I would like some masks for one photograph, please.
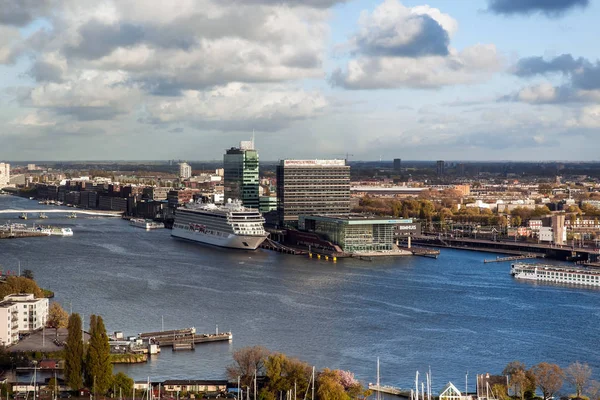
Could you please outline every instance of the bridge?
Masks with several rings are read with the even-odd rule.
[[[24,213],[28,214],[43,213],[47,214],[52,213],[75,214],[90,215],[94,216],[113,217],[121,217],[124,212],[118,211],[100,211],[90,210],[68,209],[21,209],[8,209],[4,210],[0,210],[0,214],[20,214]]]

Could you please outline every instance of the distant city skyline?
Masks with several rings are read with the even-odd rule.
[[[475,0],[471,1],[427,0],[187,0],[176,3],[133,0],[30,0],[6,0],[0,14],[0,161],[67,160],[215,160],[227,149],[254,136],[262,160],[329,158],[360,160],[538,161],[596,161],[600,141],[600,51],[594,44],[600,2],[595,0]]]

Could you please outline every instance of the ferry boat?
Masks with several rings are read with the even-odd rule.
[[[258,210],[243,207],[240,201],[236,200],[221,206],[213,204],[192,203],[177,209],[171,235],[177,238],[229,248],[256,250],[269,234],[264,230],[264,219]]]
[[[511,275],[518,279],[545,282],[567,284],[590,286],[600,287],[600,269],[594,269],[578,267],[564,267],[540,264],[515,263],[511,265]]]
[[[164,224],[150,220],[139,218],[132,218],[130,221],[130,225],[148,230],[153,229],[157,229],[164,228]]]

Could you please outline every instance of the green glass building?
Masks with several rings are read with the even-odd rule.
[[[253,140],[246,142],[241,142],[240,147],[228,149],[224,157],[224,196],[225,200],[230,199],[234,200],[239,199],[245,207],[259,208],[259,157],[257,151],[255,150]]]
[[[299,229],[302,230],[319,234],[328,240],[340,246],[344,251],[349,253],[356,252],[389,251],[394,249],[394,229],[397,224],[412,222],[412,220],[377,218],[366,217],[359,214],[355,215],[334,216],[325,216],[321,215],[311,216],[301,215],[299,218]]]

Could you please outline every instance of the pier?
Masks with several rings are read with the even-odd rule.
[[[307,254],[306,251],[294,249],[290,247],[286,246],[274,241],[268,238],[259,246],[261,248],[288,254],[297,255]]]
[[[455,238],[432,236],[419,236],[412,239],[413,243],[423,246],[488,252],[515,256],[536,255],[537,257],[567,261],[596,262],[600,261],[600,253],[598,249],[574,247],[566,245],[554,245],[526,242],[504,241],[497,241],[484,239],[462,238]]]
[[[191,350],[197,344],[221,341],[228,341],[232,340],[232,332],[227,332],[219,333],[218,331],[214,333],[196,334],[195,328],[187,328],[183,329],[156,332],[140,333],[138,336],[141,340],[155,343],[163,347],[173,347],[173,350]]]
[[[539,257],[544,259],[544,255],[529,254],[525,254],[525,255],[516,256],[502,257],[497,256],[497,258],[495,259],[484,259],[484,263],[505,262],[520,260],[529,259],[534,259]]]
[[[89,215],[93,216],[114,217],[120,217],[123,213],[119,211],[100,211],[90,210],[68,209],[25,209],[21,210],[11,209],[4,210],[0,210],[0,214],[15,214],[42,213],[47,214],[52,213],[75,214]]]
[[[410,390],[402,390],[401,388],[387,385],[380,385],[369,383],[368,388],[373,391],[397,396],[405,398],[410,398]]]

